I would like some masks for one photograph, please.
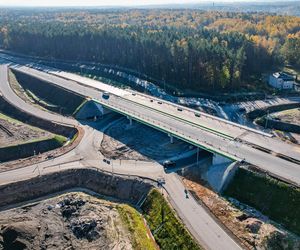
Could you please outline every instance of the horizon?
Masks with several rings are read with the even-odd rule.
[[[277,0],[274,1],[270,0],[216,0],[218,1],[208,0],[203,1],[191,0],[186,1],[180,0],[133,0],[124,2],[120,0],[104,0],[100,1],[96,0],[90,0],[84,1],[84,3],[80,0],[65,1],[53,0],[46,0],[42,2],[38,0],[34,0],[27,3],[21,0],[12,0],[7,4],[7,0],[0,0],[0,6],[3,7],[128,7],[151,6],[176,5],[189,5],[196,4],[194,5],[209,4],[228,4],[232,3],[249,4],[253,3],[254,4],[263,3],[270,4],[268,3],[279,2],[285,3],[288,2],[300,2],[296,0],[285,0],[287,1]]]

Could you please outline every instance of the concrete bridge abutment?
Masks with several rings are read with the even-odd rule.
[[[214,154],[213,156],[213,160],[212,164],[215,165],[228,163],[232,163],[232,160],[223,156],[218,154]]]
[[[100,104],[96,102],[92,101],[87,101],[77,112],[75,116],[77,120],[78,119],[83,119],[81,120],[92,119],[101,117],[104,115],[112,112],[112,111],[104,107]]]

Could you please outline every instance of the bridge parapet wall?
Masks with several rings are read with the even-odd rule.
[[[232,163],[232,160],[230,159],[225,157],[218,154],[214,154],[213,157],[213,165],[223,164],[228,163]]]

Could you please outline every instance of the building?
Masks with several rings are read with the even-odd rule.
[[[274,88],[281,89],[293,89],[295,84],[295,80],[293,76],[289,74],[282,72],[277,72],[270,75],[269,80],[269,85],[273,86]]]

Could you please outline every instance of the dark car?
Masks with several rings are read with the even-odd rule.
[[[246,112],[246,108],[242,107],[238,109],[238,112]]]
[[[108,100],[109,98],[109,93],[107,92],[103,92],[102,97],[103,99]]]
[[[54,156],[52,155],[48,155],[46,158],[47,160],[54,159]]]

